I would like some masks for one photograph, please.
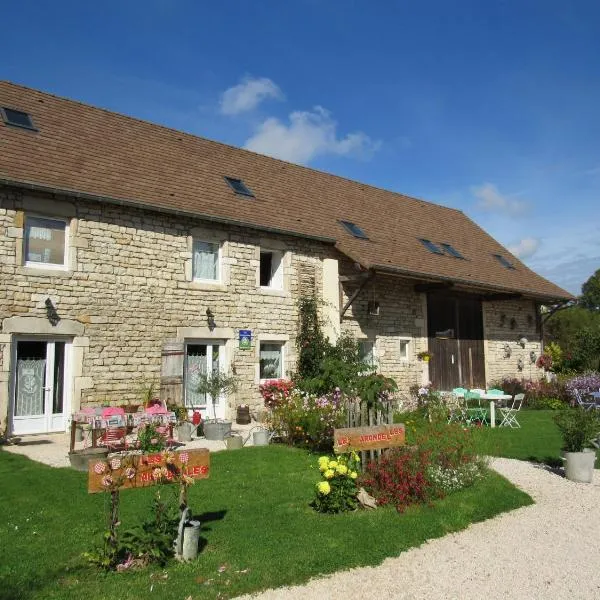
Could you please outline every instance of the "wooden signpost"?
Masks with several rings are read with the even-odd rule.
[[[353,451],[363,451],[394,447],[402,446],[405,442],[405,429],[404,424],[397,424],[393,425],[384,425],[368,427],[359,427],[334,429],[334,453],[343,453]]]
[[[93,493],[145,487],[164,483],[181,482],[182,478],[199,479],[205,479],[209,477],[210,471],[209,449],[196,449],[194,450],[169,451],[153,454],[128,454],[121,456],[114,456],[109,459],[97,460],[90,460],[88,470],[88,492]]]

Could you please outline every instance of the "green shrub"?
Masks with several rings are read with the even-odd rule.
[[[166,448],[166,437],[158,431],[155,425],[150,423],[140,428],[138,432],[137,441],[138,448],[145,453],[151,453],[160,452]]]
[[[341,392],[337,391],[332,394],[320,396],[299,390],[294,388],[287,398],[283,398],[279,404],[273,408],[268,418],[268,424],[287,444],[304,447],[314,450],[331,450],[333,446],[333,429],[342,426],[345,421],[345,412]]]
[[[559,410],[563,409],[567,406],[564,401],[558,398],[548,397],[539,397],[535,398],[528,403],[529,407],[536,410]]]
[[[561,433],[563,440],[563,450],[569,452],[580,452],[587,448],[593,447],[600,434],[600,411],[594,410],[586,410],[580,407],[576,407],[561,411],[554,416],[554,420]]]

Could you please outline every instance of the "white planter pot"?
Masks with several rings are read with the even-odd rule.
[[[565,470],[565,474],[566,478],[572,481],[579,482],[588,483],[592,482],[596,457],[595,450],[590,449],[586,449],[582,452],[564,452]]]

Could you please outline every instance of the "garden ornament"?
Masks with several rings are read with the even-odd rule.
[[[357,494],[357,498],[361,506],[366,509],[376,509],[377,507],[375,498],[368,494],[365,489],[361,487]]]
[[[519,371],[522,371],[524,367],[524,362],[522,358],[519,358],[517,363],[517,367]]]
[[[504,351],[504,357],[506,358],[510,358],[512,352],[510,347],[508,343],[505,343],[503,347]]]
[[[520,344],[522,348],[524,348],[528,341],[526,337],[522,337],[518,340],[519,346]]]

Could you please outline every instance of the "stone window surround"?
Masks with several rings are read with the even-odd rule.
[[[3,352],[5,358],[0,371],[0,423],[2,428],[8,427],[10,419],[9,412],[12,401],[12,369],[13,345],[20,336],[39,336],[40,340],[51,338],[63,339],[71,342],[70,371],[70,381],[66,382],[67,397],[70,401],[67,410],[71,413],[79,410],[81,403],[82,390],[93,388],[94,384],[93,378],[83,375],[83,368],[84,356],[89,347],[89,338],[84,335],[85,326],[76,320],[62,319],[56,326],[52,326],[46,318],[27,316],[16,316],[6,318],[2,322],[2,334],[0,334],[0,345],[4,345]]]
[[[185,259],[184,266],[185,278],[189,285],[192,289],[218,291],[227,291],[230,281],[230,246],[228,238],[228,233],[224,231],[214,230],[204,227],[195,227],[191,229],[186,241],[186,251],[183,255]],[[219,277],[216,281],[204,280],[195,280],[193,277],[193,247],[194,241],[200,241],[217,244],[219,245],[218,268]]]
[[[413,337],[409,336],[398,336],[398,358],[400,362],[408,363],[411,362],[412,349],[413,345]],[[402,346],[402,342],[407,342],[406,347],[406,355],[402,357],[401,350]]]
[[[52,216],[28,212],[24,215],[23,232],[23,241],[21,250],[22,254],[21,264],[27,268],[33,269],[52,270],[62,271],[69,270],[70,229],[70,219],[66,217]],[[28,218],[40,218],[65,224],[64,236],[63,263],[47,263],[31,261],[27,261],[24,251],[25,247],[28,243],[26,236]]]
[[[70,277],[72,273],[77,271],[78,267],[77,260],[77,248],[88,246],[88,239],[81,239],[77,237],[78,224],[77,213],[75,205],[67,201],[47,198],[24,196],[21,202],[21,208],[16,211],[14,219],[14,229],[17,240],[15,254],[17,274],[28,275],[44,275],[54,277]],[[66,240],[65,268],[37,266],[39,265],[26,265],[24,258],[24,233],[26,216],[35,216],[66,221],[67,227],[65,232]]]
[[[264,238],[260,238],[259,243],[255,250],[256,272],[256,286],[261,294],[285,297],[289,297],[291,294],[290,290],[291,286],[291,278],[290,274],[292,261],[292,254],[287,244],[282,241]],[[282,282],[282,288],[273,288],[260,285],[260,252],[278,252],[281,256]]]
[[[260,343],[272,343],[281,345],[282,378],[286,378],[286,360],[288,357],[288,353],[289,335],[285,334],[271,334],[266,333],[262,334],[258,334],[255,346],[255,357],[256,361],[255,372],[255,384],[261,384],[268,379],[260,379]]]

